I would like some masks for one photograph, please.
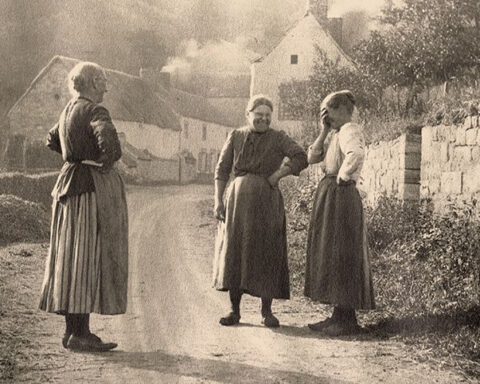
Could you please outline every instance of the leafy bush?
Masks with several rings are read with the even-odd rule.
[[[416,202],[402,202],[392,198],[382,197],[374,208],[366,207],[366,214],[370,248],[374,255],[372,261],[378,297],[382,307],[391,309],[395,312],[404,314],[408,313],[415,314],[430,311],[434,313],[454,307],[465,307],[478,304],[479,285],[480,223],[477,213],[475,201],[458,205],[452,205],[446,214],[435,213],[432,206],[428,201]]]

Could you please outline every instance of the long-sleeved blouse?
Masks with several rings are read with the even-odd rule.
[[[312,163],[322,162],[321,167],[325,174],[330,175],[335,175],[345,181],[357,181],[360,175],[363,166],[365,154],[364,151],[364,138],[362,126],[355,123],[347,123],[341,127],[340,131],[332,131],[327,138],[323,149],[317,150],[311,147],[309,149],[309,157]]]
[[[285,164],[291,168],[292,174],[297,175],[308,166],[307,157],[305,151],[292,139],[285,133],[281,131],[270,129],[263,133],[256,132],[249,127],[244,127],[232,131],[228,136],[220,155],[215,172],[215,179],[227,181],[233,170],[234,176],[240,176],[249,173],[267,177],[275,172],[286,158]]]
[[[88,161],[102,163],[105,168],[111,167],[115,161],[119,160],[121,156],[121,147],[116,130],[107,109],[82,96],[71,100],[67,105],[61,115],[59,121],[49,132],[47,139],[47,147],[61,154],[65,162],[61,170],[52,194],[56,199],[88,192],[93,192],[95,189],[89,166],[83,162]]]

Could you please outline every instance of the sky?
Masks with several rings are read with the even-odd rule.
[[[385,2],[384,0],[334,0],[330,7],[329,14],[330,17],[338,17],[342,16],[345,12],[352,11],[363,10],[372,15],[378,14]]]

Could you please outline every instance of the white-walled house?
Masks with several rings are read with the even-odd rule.
[[[109,90],[105,95],[103,104],[109,111],[118,132],[122,134],[127,143],[140,151],[147,151],[153,155],[151,164],[152,174],[161,179],[161,172],[153,171],[157,163],[159,168],[163,167],[162,160],[171,167],[175,166],[173,160],[178,161],[178,155],[180,151],[180,133],[181,127],[179,118],[169,104],[153,91],[149,84],[139,77],[120,72],[114,70],[106,69]],[[70,71],[80,60],[59,56],[55,56],[41,71],[26,91],[9,111],[7,115],[10,136],[24,137],[25,143],[37,142],[42,146],[49,129],[56,123],[62,110],[70,98],[67,83],[67,76]],[[173,172],[178,176],[178,171]]]
[[[279,86],[283,83],[293,80],[307,80],[312,73],[317,54],[317,47],[324,51],[329,59],[335,61],[341,66],[355,67],[354,63],[342,49],[332,35],[336,35],[338,40],[341,35],[341,19],[327,19],[328,0],[308,0],[307,5],[307,13],[291,27],[280,42],[270,53],[254,62],[251,67],[251,84],[250,91],[251,95],[262,93],[270,96],[273,100],[275,109],[272,120],[272,125],[294,135],[301,127],[301,122],[293,120],[288,110],[281,102],[279,95]]]
[[[245,106],[239,111],[226,108],[218,108],[211,104],[208,99],[202,96],[191,94],[177,89],[171,88],[169,92],[171,105],[173,105],[176,111],[180,115],[181,129],[180,145],[183,151],[187,151],[192,154],[196,161],[196,168],[199,181],[213,181],[213,174],[221,150],[230,131],[242,125],[245,120],[240,117],[244,115]]]

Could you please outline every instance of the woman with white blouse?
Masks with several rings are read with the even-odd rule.
[[[355,309],[371,309],[375,307],[365,223],[361,198],[356,186],[364,161],[364,139],[362,126],[351,122],[356,100],[350,91],[340,91],[328,95],[322,103],[322,130],[315,142],[309,147],[308,160],[310,164],[320,163],[325,176],[319,183],[315,196],[308,235],[305,291],[305,295],[316,301],[326,304],[332,304],[334,308],[332,316],[315,324],[309,324],[310,329],[332,336],[351,334],[359,331]]]

